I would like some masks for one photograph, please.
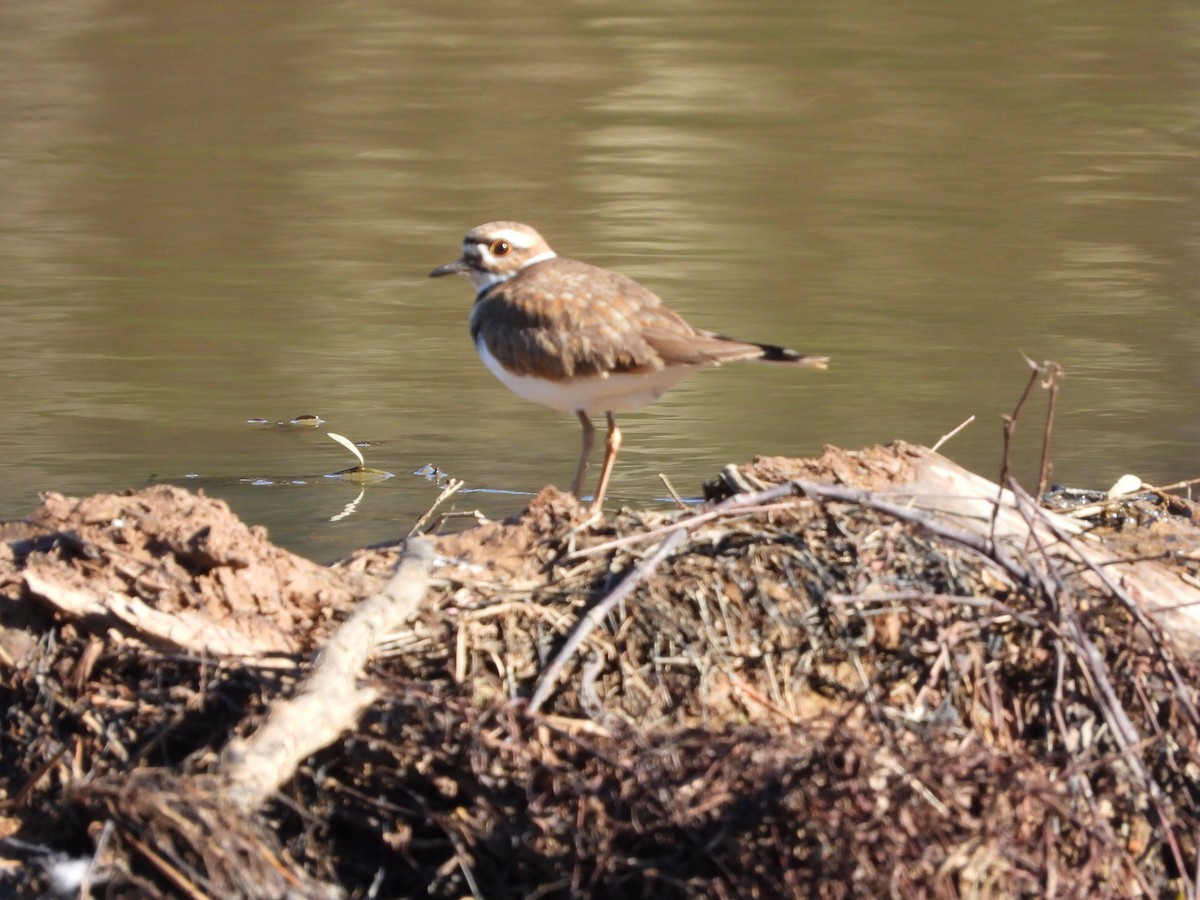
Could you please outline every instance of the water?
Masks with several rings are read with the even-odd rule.
[[[504,516],[546,483],[568,484],[578,448],[576,420],[510,396],[481,366],[466,335],[469,284],[425,275],[454,256],[468,227],[499,217],[530,222],[562,253],[617,268],[647,284],[699,326],[832,356],[828,373],[731,366],[693,378],[646,412],[621,418],[626,437],[609,503],[652,504],[666,496],[659,472],[687,495],[725,463],[763,454],[809,455],[828,442],[852,448],[900,438],[929,445],[972,413],[977,420],[944,449],[964,465],[994,478],[1000,462],[1000,415],[1015,403],[1027,379],[1022,354],[1066,368],[1054,431],[1056,480],[1102,488],[1128,470],[1158,484],[1200,475],[1200,305],[1197,301],[1200,8],[1191,3],[1026,2],[988,8],[947,2],[585,2],[485,6],[437,2],[118,4],[8,0],[0,10],[0,412],[0,515],[26,515],[43,489],[85,494],[166,479],[204,488],[286,545],[321,560],[405,533],[438,492],[412,472],[428,462],[491,493],[462,494],[455,506]],[[367,462],[398,477],[368,486],[353,514],[331,523],[360,489],[322,476],[354,462],[323,430],[368,442]],[[1033,482],[1045,397],[1039,390],[1018,431],[1018,475]],[[323,429],[263,428],[247,420],[285,421],[303,413],[323,416]]]

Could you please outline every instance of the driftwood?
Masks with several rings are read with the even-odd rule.
[[[39,599],[65,618],[118,623],[125,634],[153,646],[165,647],[194,654],[222,657],[244,657],[258,661],[280,651],[277,643],[270,639],[262,640],[238,630],[226,627],[205,614],[188,610],[163,612],[149,605],[142,599],[115,592],[100,596],[67,584],[61,584],[36,571],[28,571],[23,574],[24,584],[30,596]]]
[[[999,543],[1006,542],[1025,551],[1037,547],[1047,566],[1086,567],[1090,572],[1084,577],[1109,589],[1120,587],[1136,607],[1154,619],[1158,626],[1186,645],[1193,652],[1200,651],[1200,587],[1181,577],[1180,572],[1159,560],[1139,558],[1123,559],[1101,541],[1079,536],[1079,521],[1044,510],[1016,484],[1011,482],[1003,492],[993,483],[923,448],[905,447],[916,467],[913,478],[897,488],[894,502],[909,503],[938,517],[955,519],[961,527]]]
[[[225,779],[223,789],[229,801],[246,812],[256,811],[280,785],[294,776],[298,764],[335,741],[355,725],[362,711],[377,699],[378,690],[358,685],[366,664],[384,638],[411,617],[425,593],[434,558],[433,546],[421,538],[410,538],[394,572],[381,591],[364,601],[322,647],[311,670],[294,697],[276,700],[261,728],[245,740],[234,741],[226,748],[217,774]]]

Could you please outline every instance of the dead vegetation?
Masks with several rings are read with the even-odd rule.
[[[250,800],[238,792],[236,769],[289,699],[311,691],[312,654],[371,592],[383,597],[400,549],[365,551],[326,569],[287,554],[233,518],[223,504],[167,487],[76,502],[52,496],[31,519],[7,524],[0,554],[0,696],[5,710],[0,775],[0,885],[17,896],[38,897],[62,880],[67,895],[118,897],[516,896],[1194,896],[1200,835],[1195,603],[1200,599],[1200,536],[1190,501],[1153,491],[1099,502],[1080,519],[1048,513],[1011,483],[1008,494],[927,450],[899,444],[854,453],[830,449],[818,460],[763,459],[712,482],[712,506],[672,513],[623,511],[591,524],[575,501],[548,488],[516,519],[437,538],[433,585],[405,625],[354,639],[373,654],[362,677],[346,673],[362,704],[334,691],[323,713],[304,713],[292,737],[361,708],[357,723],[252,779],[262,789]]]

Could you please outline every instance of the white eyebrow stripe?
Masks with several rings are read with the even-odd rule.
[[[517,230],[501,229],[491,234],[491,240],[504,240],[514,247],[520,249],[525,249],[529,247],[534,243],[534,239],[527,233]]]

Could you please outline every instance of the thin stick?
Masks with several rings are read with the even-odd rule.
[[[445,487],[424,515],[420,517],[409,532],[408,537],[420,533],[420,529],[426,524],[440,505],[451,496],[463,487],[465,481],[461,479],[455,479],[451,478]]]
[[[1031,371],[1029,379],[1012,413],[1003,416],[1003,452],[1000,475],[997,484],[1001,491],[1008,478],[1011,468],[1011,451],[1012,437],[1015,432],[1021,411],[1027,401],[1040,373],[1039,367],[1028,357],[1023,355],[1025,360]],[[1001,505],[999,497],[993,511],[989,533],[994,539],[994,532]]]
[[[103,826],[99,837],[95,843],[95,849],[90,860],[79,888],[79,897],[84,898],[90,898],[92,878],[104,871],[99,862],[100,858],[106,854],[107,848],[116,827],[113,819],[108,819]]]
[[[23,805],[38,783],[62,758],[71,749],[71,745],[64,744],[52,754],[11,798],[0,800],[0,810]]]
[[[1166,492],[1164,491],[1176,490],[1190,487],[1195,485],[1200,484],[1200,477],[1161,486],[1155,486],[1154,490]]]
[[[183,873],[152,848],[126,829],[122,829],[122,837],[126,840],[185,895],[193,900],[207,900],[207,895],[196,887]]]
[[[687,509],[687,505],[672,485],[665,473],[659,473],[659,477],[672,498],[680,509]]]
[[[972,414],[952,430],[946,433],[935,443],[931,449],[933,452],[937,452],[945,443],[975,421],[976,415]]]
[[[1049,396],[1040,463],[1038,484],[1035,498],[1040,502],[1045,493],[1048,477],[1052,467],[1049,459],[1050,455],[1051,437],[1054,420],[1059,383],[1059,379],[1063,372],[1062,366],[1052,361],[1047,361],[1043,365],[1046,374],[1042,384],[1049,390]]]

